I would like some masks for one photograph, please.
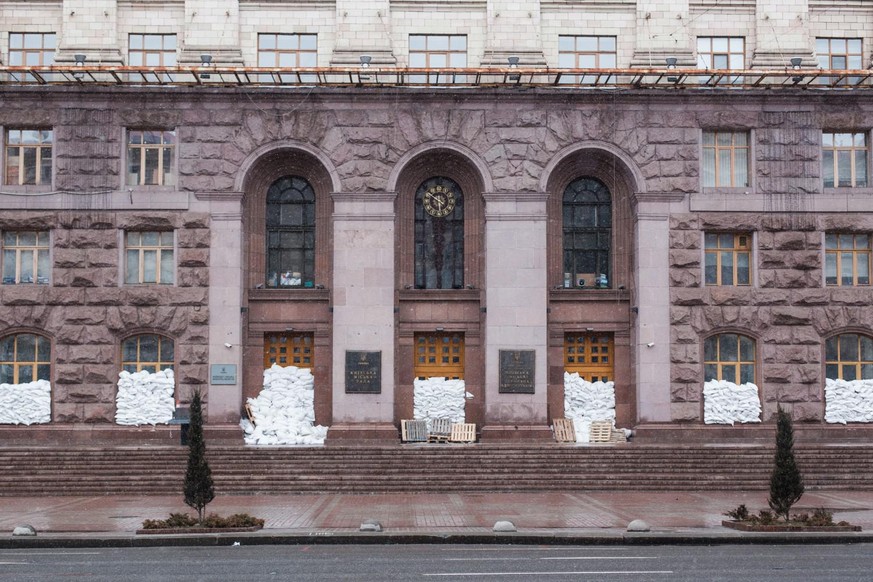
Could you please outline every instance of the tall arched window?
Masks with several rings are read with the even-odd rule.
[[[732,333],[713,335],[704,341],[704,369],[705,381],[716,380],[723,380],[737,384],[750,383],[755,383],[756,350],[754,338]]]
[[[266,287],[314,287],[315,263],[315,192],[307,180],[298,176],[286,176],[274,182],[268,191],[266,202],[266,242],[267,254]]]
[[[565,285],[568,278],[571,286],[598,287],[605,288],[610,286],[610,255],[612,224],[612,199],[608,188],[599,180],[592,178],[579,178],[570,183],[566,188],[563,195],[563,268],[565,275]]]
[[[422,183],[417,190],[415,197],[415,288],[420,289],[462,289],[464,284],[464,199],[460,186],[451,179],[444,177],[433,177]]]
[[[122,364],[123,370],[133,373],[141,371],[146,371],[152,373],[167,369],[174,369],[174,341],[166,337],[150,334],[144,334],[127,338],[122,344]]]
[[[841,334],[827,339],[825,344],[826,354],[826,379],[840,379],[848,381],[873,379],[873,338],[859,334]]]
[[[42,336],[26,333],[8,335],[0,340],[0,384],[21,384],[39,380],[51,381],[51,354],[50,341]]]

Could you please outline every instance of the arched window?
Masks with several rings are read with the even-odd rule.
[[[315,193],[310,183],[304,178],[297,176],[286,176],[274,182],[268,191],[266,202],[266,244],[267,250],[266,287],[314,287],[315,263]]]
[[[146,371],[152,373],[174,367],[174,343],[172,339],[157,335],[149,334],[144,334],[127,338],[122,344],[122,366],[124,370],[132,373],[142,371]]]
[[[848,381],[873,379],[873,338],[859,334],[842,334],[826,339],[826,378],[831,379],[840,379]]]
[[[460,186],[451,179],[444,177],[433,177],[420,184],[415,196],[415,288],[420,289],[462,289],[464,284],[464,199]]]
[[[593,287],[606,288],[610,286],[610,255],[612,224],[612,199],[608,188],[599,180],[591,178],[581,178],[573,181],[566,188],[563,195],[563,265],[565,286]]]
[[[756,351],[755,346],[755,340],[749,337],[732,333],[728,333],[708,337],[704,343],[704,369],[705,381],[716,380],[725,380],[736,384],[751,383],[755,382]]]
[[[42,336],[26,333],[10,335],[0,339],[0,384],[21,384],[39,380],[51,381],[51,352],[50,341]]]

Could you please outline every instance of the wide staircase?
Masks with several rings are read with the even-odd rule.
[[[773,446],[663,446],[634,444],[591,446],[538,445],[530,446],[476,444],[472,445],[403,445],[370,447],[256,448],[237,446],[209,446],[208,456],[218,494],[261,494],[435,492],[628,491],[767,490],[773,459]],[[0,496],[82,495],[180,495],[188,455],[186,447],[145,447],[94,447],[66,448],[12,447],[0,449]],[[873,489],[873,445],[841,446],[807,445],[794,449],[807,489]]]

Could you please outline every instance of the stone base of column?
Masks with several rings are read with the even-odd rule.
[[[501,49],[487,50],[481,61],[481,66],[509,67],[509,57],[516,57],[519,59],[518,66],[524,68],[543,68],[548,66],[548,62],[541,50],[520,50],[519,49]]]
[[[690,50],[682,49],[654,49],[652,50],[638,50],[634,53],[630,64],[631,68],[662,69],[667,67],[666,58],[677,58],[676,64],[677,68],[697,68],[697,61],[694,55]]]
[[[103,64],[108,65],[125,65],[124,60],[119,50],[114,48],[110,49],[104,48],[97,49],[85,48],[66,48],[60,47],[55,57],[55,64],[64,64],[75,63],[75,54],[83,54],[87,57],[85,64],[90,66]]]
[[[365,55],[371,57],[370,64],[371,67],[377,67],[381,65],[393,66],[397,64],[397,60],[390,49],[339,49],[334,51],[330,61],[330,66],[361,66],[360,56]]]
[[[240,49],[236,48],[213,47],[207,46],[202,46],[198,47],[187,47],[179,54],[178,64],[181,66],[201,66],[201,55],[207,54],[212,57],[211,64],[214,66],[244,66],[244,60]]]
[[[390,423],[338,423],[330,426],[325,442],[326,446],[364,446],[397,444],[401,441],[398,428]]]
[[[545,425],[509,425],[491,424],[483,427],[481,431],[481,442],[486,442],[490,443],[497,442],[554,442],[553,434],[549,426]]]
[[[800,67],[804,69],[818,68],[818,62],[813,56],[811,51],[805,49],[800,51],[777,52],[767,51],[755,51],[752,59],[750,68],[763,69],[784,69],[792,67],[790,60],[791,58],[798,57],[802,59]]]

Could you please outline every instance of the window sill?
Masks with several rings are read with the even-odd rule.
[[[626,289],[595,289],[561,288],[559,289],[551,289],[549,293],[549,301],[630,301],[630,292]]]
[[[330,289],[298,288],[282,288],[280,289],[250,289],[248,293],[249,301],[263,302],[280,301],[329,301],[330,297]]]
[[[399,301],[479,301],[480,297],[480,289],[404,289],[399,292]]]
[[[52,185],[48,184],[32,185],[4,185],[0,186],[0,193],[10,195],[39,195],[53,192]]]

